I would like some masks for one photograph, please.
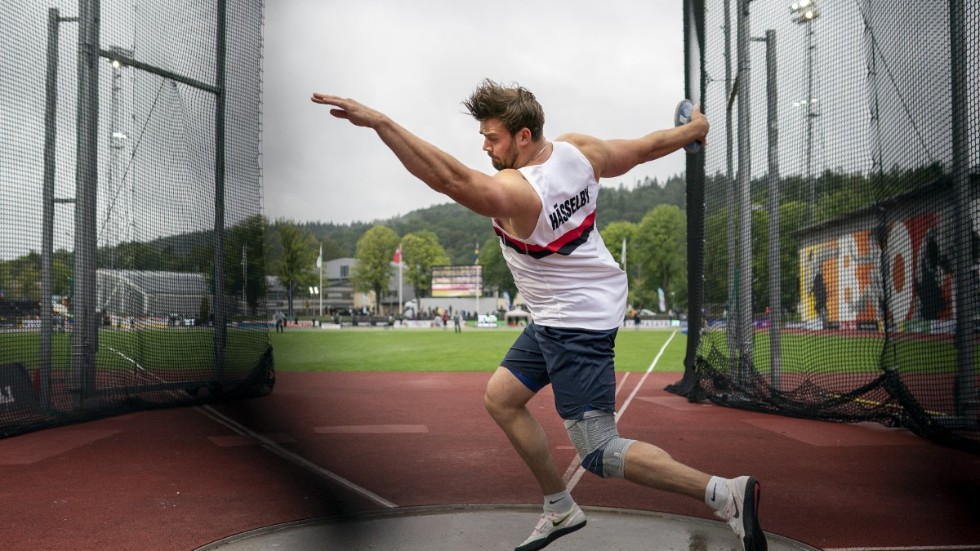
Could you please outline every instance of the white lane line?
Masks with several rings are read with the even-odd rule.
[[[665,350],[677,333],[677,331],[674,331],[663,345],[654,359],[633,391],[624,404],[620,411],[616,413],[617,420],[623,415],[633,399],[651,372],[652,372],[662,356]]]
[[[272,440],[251,430],[230,418],[222,414],[209,405],[194,407],[199,411],[210,417],[217,422],[240,434],[253,438],[269,451],[294,464],[344,487],[383,507],[390,508],[397,508],[396,504],[302,457],[281,447]]]
[[[638,383],[634,388],[630,395],[624,403],[622,408],[616,414],[617,422],[622,417],[637,393],[649,375],[655,368],[665,350],[677,333],[675,330],[661,348]],[[574,473],[568,481],[566,488],[569,493],[576,486],[584,474],[585,470],[580,464],[580,460],[577,456],[566,471],[566,475],[574,469]]]

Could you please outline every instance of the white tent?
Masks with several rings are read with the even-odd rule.
[[[530,313],[524,310],[520,309],[515,309],[505,313],[505,321],[518,321],[522,320],[527,321],[531,319]]]

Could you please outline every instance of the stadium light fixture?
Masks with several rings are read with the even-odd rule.
[[[807,105],[814,104],[818,103],[819,99],[818,98],[814,98],[809,101],[805,99],[793,102],[793,107],[806,107]]]
[[[128,60],[132,59],[134,55],[134,50],[124,48],[117,46],[111,46],[104,54],[114,69],[119,69],[128,66]]]
[[[821,15],[819,10],[816,4],[816,0],[799,0],[801,1],[791,3],[790,9],[794,22],[800,24],[806,24],[810,23]]]

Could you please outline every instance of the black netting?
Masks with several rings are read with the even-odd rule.
[[[786,3],[733,0],[689,0],[686,25],[703,33],[687,33],[688,89],[698,90],[713,127],[703,161],[703,210],[689,206],[689,214],[703,223],[705,239],[690,249],[704,261],[691,262],[690,280],[703,287],[703,303],[690,305],[704,314],[696,355],[689,358],[685,379],[673,389],[691,397],[745,408],[838,421],[872,420],[906,427],[935,440],[974,450],[980,449],[980,349],[980,91],[980,4],[958,0],[895,3],[887,0],[798,0]],[[689,185],[699,186],[700,174],[689,174]]]
[[[259,148],[262,1],[224,1],[116,2],[80,0],[12,0],[0,4],[0,184],[0,436],[133,409],[188,403],[232,395],[257,395],[271,390],[273,365],[264,309],[264,265]]]

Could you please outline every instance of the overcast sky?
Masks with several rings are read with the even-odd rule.
[[[635,137],[672,124],[673,110],[683,95],[682,9],[678,0],[560,0],[500,0],[493,2],[434,0],[395,1],[391,0],[278,0],[265,6],[262,158],[265,214],[270,218],[341,223],[386,219],[449,200],[409,175],[373,132],[329,116],[328,109],[308,100],[314,90],[353,98],[384,112],[411,131],[479,170],[493,173],[476,124],[460,104],[483,78],[519,83],[534,92],[546,113],[545,136],[551,138],[572,130],[606,138]],[[683,153],[678,152],[604,184],[631,186],[648,175],[663,180],[684,170]]]

